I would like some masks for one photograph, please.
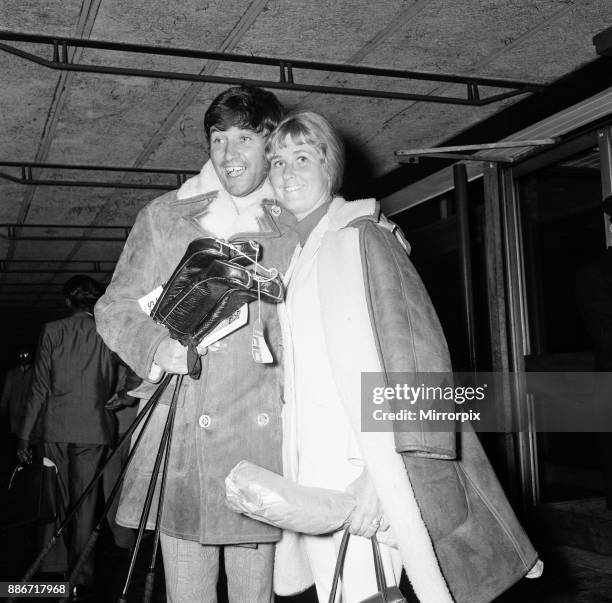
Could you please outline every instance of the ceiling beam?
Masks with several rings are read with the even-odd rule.
[[[188,176],[195,175],[198,171],[192,170],[124,167],[118,166],[63,164],[55,163],[11,161],[0,160],[0,167],[18,169],[20,174],[16,175],[0,170],[0,177],[15,183],[26,185],[65,186],[105,188],[155,190],[171,190],[181,186]],[[112,180],[85,180],[76,178],[46,177],[48,178],[35,177],[33,170],[44,170],[59,172],[67,172],[67,176],[73,171],[84,172],[114,172],[128,174],[134,174],[151,177],[166,176],[173,176],[173,182],[131,182]]]
[[[68,273],[72,274],[79,273],[88,273],[111,274],[114,272],[114,268],[108,269],[94,268],[71,269],[63,268],[32,268],[6,269],[0,270],[3,274],[46,274],[50,273],[57,274],[63,274]],[[10,284],[5,282],[0,284],[0,288]]]
[[[448,74],[379,68],[352,64],[306,61],[292,58],[264,57],[187,49],[90,40],[0,31],[0,40],[50,46],[53,50],[51,60],[13,46],[0,43],[0,50],[45,67],[62,71],[103,74],[234,85],[246,84],[266,88],[339,95],[418,101],[422,102],[476,106],[483,106],[520,94],[543,91],[544,85],[531,82],[493,78],[472,75]],[[240,63],[246,65],[272,66],[279,69],[279,81],[172,71],[167,71],[107,65],[79,63],[69,60],[69,51],[73,49],[95,49],[114,52],[212,60],[221,63]],[[412,81],[416,80],[466,85],[466,92],[464,97],[429,94],[418,94],[385,89],[382,79]],[[298,75],[295,70],[302,72],[323,72],[350,75],[366,75],[378,79],[379,86],[371,88],[314,84],[302,84],[297,81]],[[485,87],[506,89],[507,91],[482,97],[481,89]]]
[[[10,223],[0,223],[0,230],[6,229],[6,233],[0,232],[0,240],[17,241],[21,240],[38,241],[82,241],[115,242],[124,242],[129,234],[132,226],[108,225],[85,225],[63,224],[32,224]],[[123,231],[122,237],[83,236],[57,235],[26,234],[22,231],[41,228],[48,229],[69,230],[73,229],[82,230],[100,230]],[[11,262],[16,261],[12,258],[7,257],[3,262]]]
[[[88,266],[75,266],[75,262],[64,262],[60,260],[12,260],[8,261],[0,261],[0,272],[4,274],[47,274],[84,273],[113,274],[116,261],[107,260],[101,261],[90,261]],[[6,281],[0,284],[0,290],[5,287],[20,286],[29,286],[38,287],[57,286],[57,283],[31,281],[27,283],[18,283]],[[8,265],[19,262],[20,266],[13,268]],[[48,264],[62,264],[59,268],[55,266],[49,267]],[[23,264],[31,264],[35,267],[23,267]],[[36,267],[36,264],[45,264],[45,267]],[[65,266],[73,266],[72,268]]]
[[[493,160],[489,156],[478,153],[465,153],[472,151],[489,151],[497,149],[517,148],[521,149],[554,145],[560,140],[556,138],[547,138],[549,139],[528,140],[506,141],[491,143],[446,146],[440,147],[413,149],[396,151],[395,155],[400,163],[413,163],[422,157],[446,158],[473,161],[489,161]],[[512,163],[517,158],[504,156],[498,159],[498,161]]]

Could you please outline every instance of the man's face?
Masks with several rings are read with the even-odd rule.
[[[251,130],[232,126],[226,130],[221,131],[213,127],[210,132],[210,157],[216,172],[225,189],[231,194],[238,197],[245,196],[257,189],[263,182],[267,174],[268,168],[264,153],[266,137],[263,133],[257,133]]]

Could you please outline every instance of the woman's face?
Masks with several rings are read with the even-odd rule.
[[[312,211],[327,201],[329,197],[329,178],[325,169],[321,155],[317,148],[307,143],[295,143],[288,135],[284,141],[284,146],[276,148],[270,162],[270,168],[269,177],[276,194],[277,200],[300,220]]]

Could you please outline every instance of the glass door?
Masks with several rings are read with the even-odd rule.
[[[589,334],[582,301],[581,279],[586,270],[606,251],[606,230],[602,210],[602,185],[599,147],[595,145],[523,175],[515,181],[520,206],[525,290],[527,353],[524,364],[527,371],[550,372],[588,372],[594,370],[594,344]],[[544,502],[601,496],[603,492],[603,474],[596,438],[586,433],[539,433],[537,437],[537,463],[539,479],[539,501]]]

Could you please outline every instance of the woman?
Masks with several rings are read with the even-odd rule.
[[[351,537],[343,574],[342,602],[358,601],[377,592],[369,536],[390,526],[398,549],[381,546],[388,583],[397,581],[402,563],[420,601],[429,603],[490,601],[528,572],[537,563],[537,555],[517,521],[473,432],[462,433],[460,450],[456,450],[455,433],[401,432],[362,432],[361,427],[361,375],[367,372],[451,372],[445,339],[428,296],[406,253],[408,246],[396,227],[381,215],[374,200],[347,202],[334,194],[340,189],[344,159],[342,144],[330,124],[316,113],[302,112],[287,116],[270,136],[265,150],[270,162],[270,178],[278,200],[297,216],[300,244],[287,273],[288,290],[285,307],[281,309],[285,341],[284,475],[304,485],[351,491],[358,502],[350,520]],[[293,594],[315,582],[320,602],[328,599],[340,535],[309,536],[286,532],[277,548],[275,576],[277,594]]]

